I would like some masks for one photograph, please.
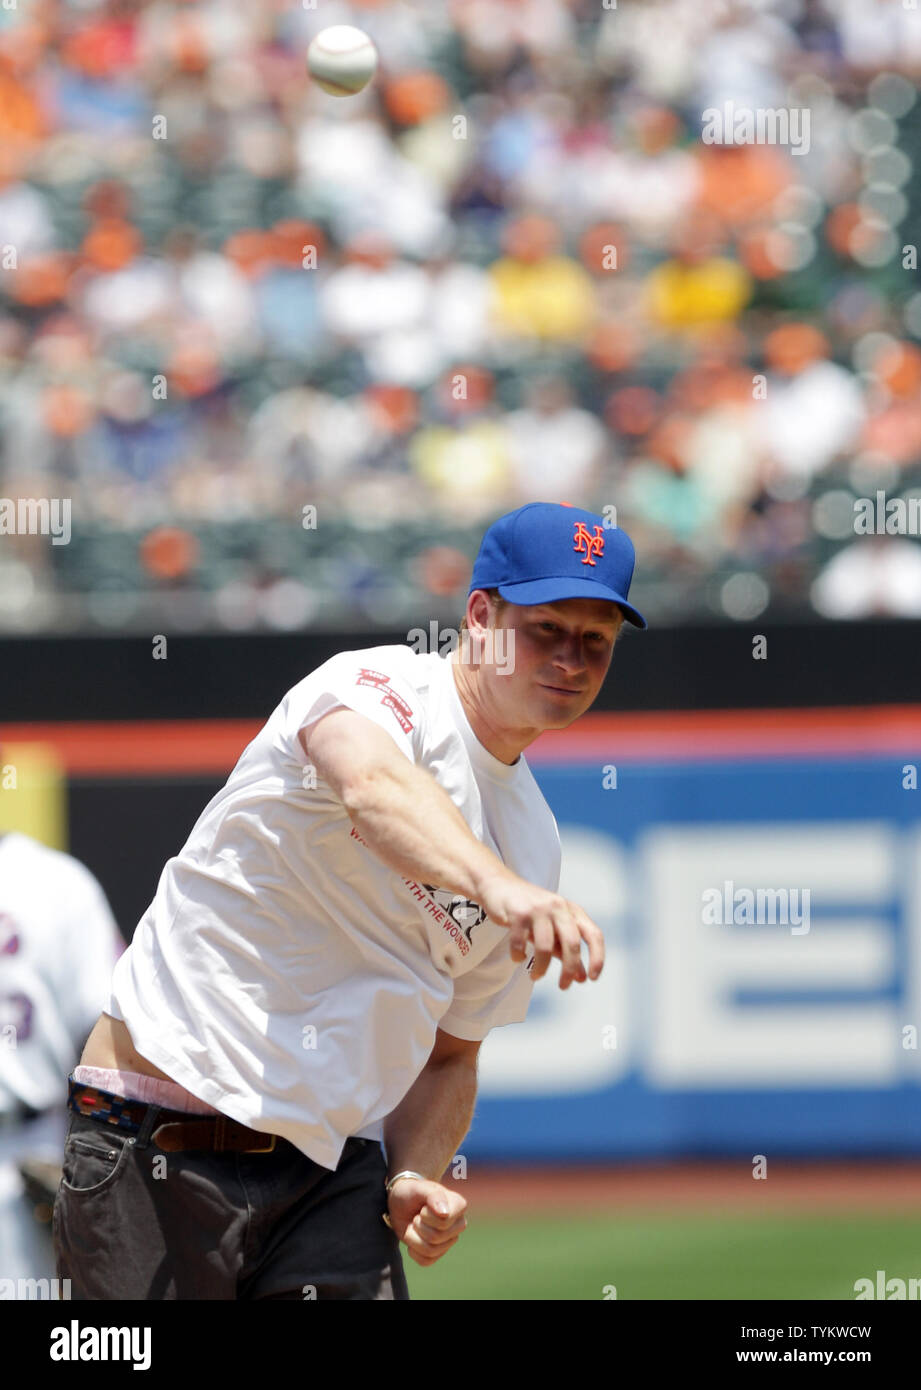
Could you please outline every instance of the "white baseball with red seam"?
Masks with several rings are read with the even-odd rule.
[[[378,61],[377,50],[368,36],[358,28],[348,25],[335,25],[322,30],[309,44],[307,56],[308,69],[315,82],[327,93],[337,96],[354,95],[365,87],[376,70]]]

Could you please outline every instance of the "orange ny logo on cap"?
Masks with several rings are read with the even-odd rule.
[[[574,525],[574,537],[573,550],[579,553],[585,552],[582,564],[596,565],[592,555],[603,555],[604,541],[602,527],[595,525],[593,534],[590,534],[584,522],[580,521]]]

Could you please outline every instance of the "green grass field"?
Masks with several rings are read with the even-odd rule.
[[[612,1213],[562,1215],[559,1211],[545,1217],[488,1215],[473,1220],[453,1249],[434,1266],[423,1270],[404,1253],[404,1266],[413,1300],[603,1300],[605,1285],[615,1285],[617,1300],[855,1300],[854,1282],[865,1276],[875,1281],[877,1268],[904,1280],[921,1277],[921,1215],[824,1213],[821,1217],[773,1213],[725,1216],[694,1212],[643,1216]]]

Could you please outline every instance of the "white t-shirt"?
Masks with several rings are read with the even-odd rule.
[[[353,709],[385,728],[408,759],[430,771],[457,805],[475,836],[493,849],[511,869],[534,884],[558,891],[561,847],[556,823],[522,755],[511,767],[494,758],[472,733],[457,692],[451,660],[396,644],[336,654],[290,690],[241,757],[225,785],[203,811],[182,850],[164,868],[154,899],[115,971],[109,1012],[126,1022],[137,1050],[186,1089],[239,1122],[286,1138],[318,1163],[333,1169],[350,1135],[382,1139],[382,1123],[413,1084],[430,1055],[438,1027],[458,1038],[481,1041],[494,1026],[525,1020],[532,988],[530,961],[512,962],[507,931],[483,918],[481,907],[436,887],[434,892],[386,867],[359,838],[340,800],[307,762],[297,733],[340,705]]]
[[[50,848],[19,832],[10,832],[0,837],[0,1114],[8,1113],[22,1103],[40,1112],[65,1103],[67,1094],[66,1078],[107,1000],[113,967],[125,945],[103,891],[93,874],[73,856]]]

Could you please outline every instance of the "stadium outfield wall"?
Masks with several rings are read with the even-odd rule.
[[[632,1157],[911,1154],[921,1153],[921,789],[921,706],[879,710],[744,713],[733,717],[653,716],[631,733],[628,719],[609,719],[532,765],[559,824],[564,850],[562,892],[581,903],[606,934],[607,964],[599,986],[538,989],[525,1024],[495,1031],[481,1062],[481,1098],[469,1151],[489,1157]]]
[[[352,631],[186,635],[179,631],[140,636],[0,636],[0,720],[253,718],[268,712],[288,688],[336,651],[411,640],[407,630],[356,629]],[[818,707],[906,703],[921,698],[921,623],[888,619],[875,622],[809,622],[691,625],[652,625],[647,632],[624,628],[610,673],[594,707],[599,710],[656,710]],[[420,614],[417,631],[429,632],[431,619]],[[451,631],[443,618],[438,631]]]

